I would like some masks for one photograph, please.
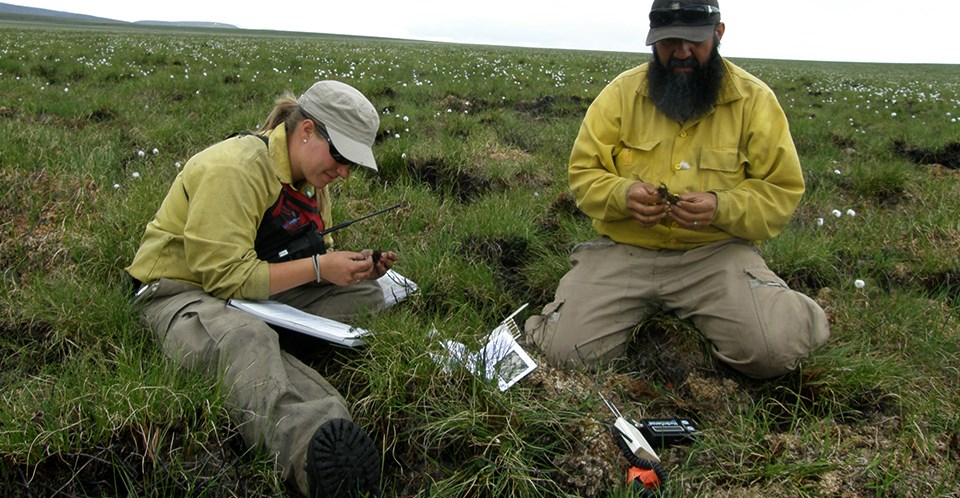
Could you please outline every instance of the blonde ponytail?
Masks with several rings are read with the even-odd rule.
[[[289,92],[284,92],[281,96],[276,99],[274,107],[263,124],[257,132],[260,133],[271,131],[282,123],[286,125],[286,130],[292,130],[302,121],[306,118],[295,96]]]

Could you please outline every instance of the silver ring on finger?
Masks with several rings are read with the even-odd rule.
[[[699,222],[697,221],[693,221],[693,225],[695,229],[696,228],[699,226]]]

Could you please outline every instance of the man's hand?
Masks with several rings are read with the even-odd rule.
[[[659,194],[656,186],[642,182],[637,182],[630,186],[627,195],[627,202],[626,207],[634,219],[643,227],[651,227],[657,224],[666,216],[670,206],[666,204]]]
[[[708,192],[695,192],[680,194],[680,200],[669,209],[668,216],[680,226],[687,229],[696,230],[704,228],[710,225],[713,221],[716,215],[717,205],[717,199],[715,194]]]

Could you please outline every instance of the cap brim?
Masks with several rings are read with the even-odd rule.
[[[697,43],[705,41],[711,38],[716,30],[715,24],[693,26],[689,25],[671,25],[650,29],[646,41],[646,45],[652,45],[659,41],[666,39],[681,39]]]
[[[327,130],[331,140],[339,153],[354,164],[368,168],[374,172],[378,171],[377,165],[371,148],[346,136],[333,128],[328,127]]]

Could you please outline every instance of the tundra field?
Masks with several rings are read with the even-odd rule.
[[[0,398],[0,493],[4,496],[293,496],[263,454],[247,449],[229,420],[220,387],[168,364],[131,304],[126,273],[142,232],[182,164],[194,153],[232,133],[257,128],[282,90],[299,93],[318,79],[338,79],[361,89],[381,112],[377,177],[358,171],[334,187],[337,222],[401,202],[403,208],[351,226],[337,234],[338,248],[396,250],[401,258],[395,269],[421,286],[416,296],[358,324],[376,333],[367,346],[356,350],[320,346],[303,355],[352,402],[355,418],[383,449],[385,496],[473,497],[636,496],[624,481],[628,465],[607,431],[612,418],[597,394],[601,391],[629,417],[688,417],[702,430],[697,442],[660,452],[668,477],[662,496],[960,496],[960,105],[960,67],[733,59],[772,86],[788,114],[808,189],[789,227],[761,248],[773,271],[826,308],[833,330],[829,343],[789,375],[766,382],[751,381],[716,361],[692,326],[666,314],[639,326],[630,358],[597,371],[561,371],[548,366],[531,345],[526,348],[541,367],[505,393],[458,368],[447,374],[432,360],[440,339],[455,339],[475,349],[489,330],[525,302],[519,323],[550,300],[574,243],[594,237],[589,222],[576,208],[565,181],[567,157],[586,108],[607,81],[651,57],[645,53],[607,53],[457,45],[299,34],[0,24]]]

